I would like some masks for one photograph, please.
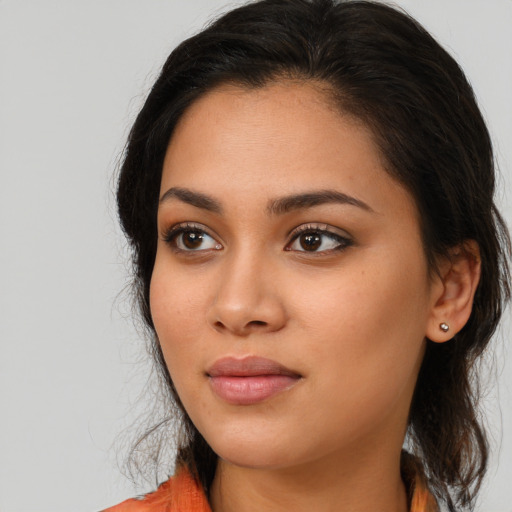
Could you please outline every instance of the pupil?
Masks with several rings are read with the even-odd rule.
[[[319,248],[321,244],[321,236],[317,234],[308,233],[310,234],[303,234],[300,238],[300,243],[303,249],[307,251],[311,251],[315,250]]]
[[[201,244],[203,239],[203,235],[199,232],[188,232],[184,234],[183,238],[183,242],[186,247],[190,249],[194,249],[199,247]]]

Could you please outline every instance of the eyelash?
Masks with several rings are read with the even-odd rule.
[[[352,239],[348,237],[335,232],[325,224],[307,224],[295,228],[289,235],[290,240],[286,245],[284,250],[300,253],[313,254],[321,255],[343,250],[353,245]],[[196,253],[205,253],[206,251],[219,250],[223,248],[221,244],[216,241],[215,237],[209,234],[205,227],[199,224],[189,223],[182,223],[174,226],[165,231],[162,237],[164,242],[170,246],[176,252],[189,254]],[[310,251],[306,250],[293,249],[293,245],[304,235],[317,235],[316,243],[320,238],[320,247],[324,242],[323,238],[327,238],[337,244],[335,247],[330,248],[320,251],[314,250]],[[200,239],[204,240],[205,236],[212,239],[212,241],[217,242],[215,246],[204,249],[197,249],[191,248],[185,249],[178,246],[178,241],[180,236],[187,233],[195,233],[200,235]],[[184,244],[183,239],[180,244]],[[301,244],[303,249],[305,247]]]
[[[312,254],[319,254],[317,255],[327,254],[338,251],[342,251],[354,244],[353,241],[348,235],[345,236],[335,232],[326,224],[310,224],[306,225],[302,225],[294,229],[290,234],[290,241],[284,249],[288,251],[294,251],[291,247],[302,235],[317,235],[320,237],[325,237],[337,243],[336,247],[331,248],[321,251],[295,251],[297,252],[302,252]]]
[[[169,245],[174,251],[184,253],[204,252],[206,250],[218,250],[222,249],[222,245],[217,242],[215,247],[207,249],[183,249],[178,246],[178,237],[186,233],[195,233],[200,235],[203,240],[205,235],[216,242],[215,238],[207,232],[207,231],[202,225],[190,223],[183,223],[173,226],[163,233],[163,241]]]

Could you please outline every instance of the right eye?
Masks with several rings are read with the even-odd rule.
[[[177,225],[164,234],[164,241],[177,251],[188,252],[196,252],[212,250],[218,250],[222,249],[222,245],[219,243],[211,236],[198,226],[182,225]]]

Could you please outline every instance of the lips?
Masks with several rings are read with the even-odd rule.
[[[301,379],[301,375],[287,368],[272,360],[259,357],[248,357],[240,359],[230,357],[219,359],[207,371],[211,388],[218,397],[231,404],[238,405],[253,405],[264,401],[279,393],[292,387]]]

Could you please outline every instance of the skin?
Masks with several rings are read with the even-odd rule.
[[[404,512],[407,508],[405,488],[400,478],[399,461],[411,399],[425,347],[425,335],[441,343],[454,335],[440,332],[439,321],[452,321],[459,328],[454,302],[467,287],[461,277],[468,264],[445,267],[441,276],[430,276],[422,244],[416,206],[410,193],[384,170],[384,163],[367,127],[335,110],[318,84],[282,82],[251,90],[225,85],[199,98],[184,114],[173,135],[164,161],[158,217],[159,238],[150,296],[152,316],[168,368],[187,413],[220,459],[209,499],[215,512],[292,510]],[[207,371],[215,361],[225,357],[259,356],[271,359],[301,375],[290,388],[254,405],[232,405],[213,392]],[[356,200],[351,203],[333,201],[271,210],[268,206],[284,196],[325,191],[337,191]],[[293,230],[307,225],[323,243],[316,251],[305,250]],[[184,243],[202,230],[204,236],[191,251]],[[169,230],[184,223],[187,231],[169,234]],[[471,302],[471,289],[465,303]]]

